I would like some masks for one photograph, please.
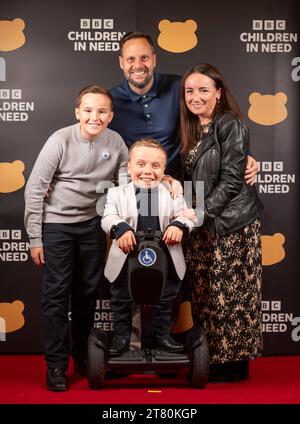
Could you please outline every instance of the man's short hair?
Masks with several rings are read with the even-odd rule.
[[[155,48],[154,43],[150,35],[147,34],[142,32],[127,32],[122,38],[120,41],[120,51],[122,56],[122,50],[125,43],[126,42],[130,40],[135,39],[144,38],[149,44],[151,48],[153,53],[155,52]]]
[[[76,107],[78,108],[80,105],[82,98],[85,94],[91,93],[96,94],[101,94],[108,97],[110,101],[111,105],[111,111],[113,108],[113,98],[110,92],[105,88],[99,85],[89,85],[83,88],[82,88],[77,97],[76,102]]]

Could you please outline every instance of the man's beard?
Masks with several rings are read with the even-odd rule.
[[[130,84],[135,87],[141,89],[145,88],[147,85],[151,80],[153,75],[151,73],[147,68],[147,73],[145,78],[143,81],[139,82],[136,81],[131,78],[130,73],[127,79]]]

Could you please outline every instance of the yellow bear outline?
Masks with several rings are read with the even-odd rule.
[[[11,193],[17,191],[22,188],[25,184],[25,178],[23,172],[25,168],[25,164],[20,160],[16,160],[12,162],[0,162],[0,193]],[[16,171],[18,172],[11,172]]]
[[[171,332],[175,334],[176,333],[182,333],[187,331],[193,327],[193,322],[191,306],[191,302],[189,301],[185,301],[181,303],[178,317],[176,322],[175,322]]]
[[[185,22],[177,21],[172,22],[168,19],[164,19],[159,22],[158,27],[160,33],[157,41],[159,46],[163,49],[170,52],[175,53],[182,53],[188,51],[192,49],[197,45],[198,41],[195,32],[197,28],[197,22],[191,19],[186,20]]]
[[[21,18],[16,18],[12,20],[0,20],[0,51],[12,51],[18,49],[24,45],[26,40],[23,31],[25,27],[25,21]],[[17,33],[13,34],[11,30],[12,28],[17,29]]]
[[[277,92],[275,95],[271,94],[262,94],[258,92],[254,92],[249,95],[249,100],[250,106],[248,112],[248,116],[252,121],[261,125],[275,125],[283,121],[287,118],[288,114],[287,109],[285,105],[288,99],[286,94],[283,92]]]
[[[23,313],[25,306],[23,302],[19,300],[16,300],[12,302],[0,302],[0,317],[4,320],[5,324],[5,333],[8,333],[16,331],[22,328],[25,324],[25,319]]]
[[[262,235],[261,239],[262,239],[262,266],[268,266],[276,264],[284,260],[285,256],[285,250],[284,246],[285,240],[285,236],[281,233],[275,233],[272,235]]]

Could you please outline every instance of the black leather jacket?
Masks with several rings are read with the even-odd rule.
[[[262,205],[256,193],[256,188],[245,184],[244,179],[248,149],[248,142],[249,136],[247,127],[232,113],[228,112],[223,115],[215,118],[208,133],[204,135],[204,139],[198,150],[193,163],[192,175],[193,187],[195,187],[196,181],[204,181],[204,225],[209,228],[210,232],[214,235],[223,235],[239,229],[255,220],[259,215]]]

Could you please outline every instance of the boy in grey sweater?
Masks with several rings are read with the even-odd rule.
[[[106,255],[106,237],[100,226],[101,217],[97,215],[96,206],[99,196],[96,191],[96,187],[99,182],[118,180],[127,175],[127,148],[121,136],[107,127],[113,116],[111,94],[100,86],[92,85],[81,90],[78,97],[75,113],[79,123],[59,130],[52,134],[40,152],[27,183],[25,193],[25,225],[30,241],[32,259],[36,266],[43,267],[43,284],[42,307],[44,330],[45,353],[47,365],[47,389],[55,391],[63,391],[67,389],[66,371],[68,367],[69,355],[68,335],[69,325],[68,315],[69,295],[71,294],[72,325],[71,329],[73,342],[72,351],[75,370],[84,374],[88,335],[93,324],[97,287]],[[47,195],[50,185],[52,191]]]

